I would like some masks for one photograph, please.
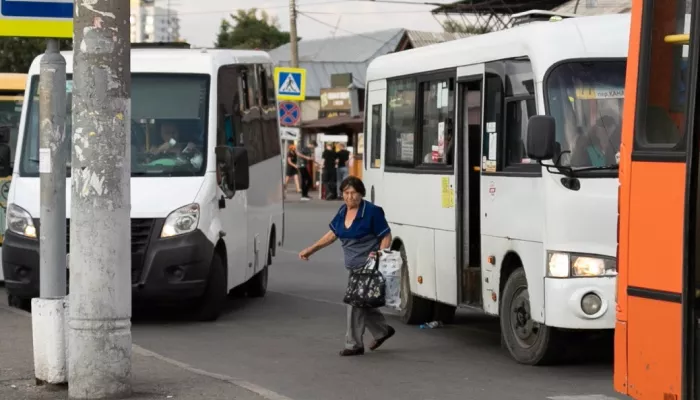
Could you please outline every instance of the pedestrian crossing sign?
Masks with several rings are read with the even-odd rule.
[[[275,79],[277,90],[277,100],[298,101],[305,101],[306,77],[306,69],[279,67],[275,69]]]

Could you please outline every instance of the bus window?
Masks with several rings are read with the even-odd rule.
[[[382,114],[382,104],[376,104],[372,106],[371,127],[372,142],[371,155],[371,159],[370,168],[379,168],[381,161],[381,136]]]
[[[415,79],[400,79],[388,81],[388,105],[386,125],[386,164],[398,166],[413,166],[414,162],[415,115],[416,83]]]
[[[640,72],[640,82],[645,82],[639,86],[639,113],[635,133],[636,145],[643,147],[660,147],[672,148],[677,145],[684,146],[686,141],[680,139],[684,136],[686,113],[685,108],[688,80],[688,57],[689,47],[686,41],[676,39],[690,32],[690,10],[691,2],[684,0],[669,0],[667,1],[655,1],[647,23],[651,25],[642,41],[651,44],[643,50],[643,57],[651,61]]]
[[[623,106],[626,65],[625,60],[602,60],[600,61],[574,61],[559,65],[552,70],[545,82],[546,97],[549,114],[556,119],[557,145],[560,151],[558,157],[561,165],[575,167],[597,167],[614,166],[618,164],[621,139],[621,122]]]
[[[439,79],[422,83],[422,129],[421,133],[422,137],[422,146],[420,154],[423,164],[446,164],[447,157],[446,150],[451,145],[451,117],[454,113],[454,79]]]

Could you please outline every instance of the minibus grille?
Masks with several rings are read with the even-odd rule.
[[[136,284],[141,280],[142,276],[146,251],[151,235],[155,221],[154,219],[131,219],[131,283]],[[67,252],[69,252],[70,240],[70,220],[67,220],[66,243],[67,241]]]

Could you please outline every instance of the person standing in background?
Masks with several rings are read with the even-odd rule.
[[[335,184],[337,176],[336,174],[337,154],[332,143],[326,143],[325,148],[322,154],[323,163],[322,182],[325,188],[325,198],[328,200],[335,198],[339,189]]]
[[[314,159],[314,151],[316,147],[316,141],[312,141],[307,144],[307,146],[297,150],[297,159],[299,171],[300,170],[302,191],[301,201],[310,201],[309,192],[312,185],[312,178],[310,170],[309,172],[309,167],[312,163],[317,164]]]
[[[286,172],[284,182],[285,192],[290,178],[293,178],[296,186],[297,193],[301,193],[300,183],[299,170],[297,166],[297,161],[296,148],[293,144],[289,145],[289,150],[286,157]]]
[[[337,182],[343,182],[347,178],[349,174],[349,170],[350,152],[346,149],[346,145],[343,143],[339,143],[340,150],[336,154],[336,166]],[[339,184],[337,190],[337,194],[339,198],[342,198],[342,193]]]

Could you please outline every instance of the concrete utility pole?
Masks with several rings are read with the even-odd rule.
[[[298,68],[299,64],[298,57],[298,50],[297,27],[297,13],[296,4],[295,0],[290,0],[290,35],[291,57],[291,67]]]
[[[130,61],[130,6],[128,0],[76,0],[74,15],[74,67],[72,161],[71,229],[70,252],[69,363],[69,394],[70,398],[91,399],[126,396],[131,393],[131,314],[130,177],[131,173],[130,136],[130,96],[131,92]]]
[[[40,298],[32,300],[32,317],[35,376],[40,383],[58,384],[67,382],[66,365],[66,333],[65,324],[66,268],[66,170],[67,152],[65,126],[66,110],[66,61],[59,51],[59,40],[48,38],[46,51],[40,62],[40,103],[39,107],[40,119],[40,137],[39,160],[40,184]]]

